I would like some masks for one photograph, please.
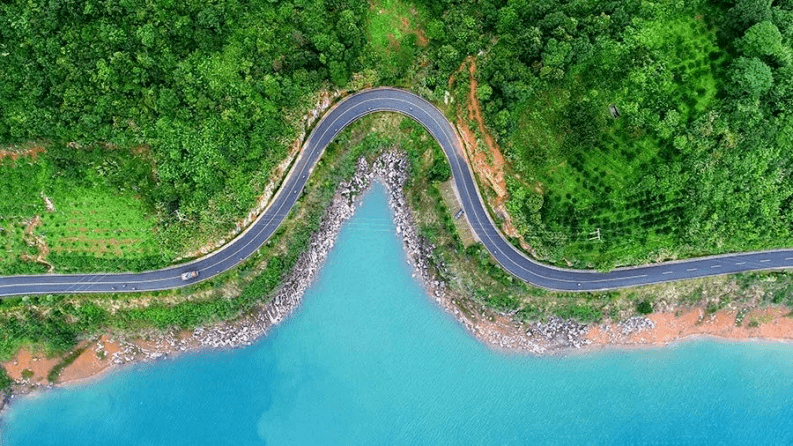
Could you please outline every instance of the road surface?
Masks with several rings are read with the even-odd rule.
[[[314,166],[328,145],[347,125],[368,114],[384,111],[401,113],[414,119],[424,126],[437,141],[447,156],[465,216],[477,237],[503,268],[518,278],[535,286],[553,290],[582,291],[606,290],[687,279],[750,271],[793,268],[793,249],[724,255],[655,264],[648,266],[616,269],[608,273],[557,268],[539,263],[527,257],[505,240],[486,211],[458,136],[451,124],[437,108],[417,95],[393,88],[379,88],[360,92],[344,99],[326,113],[310,134],[290,172],[270,205],[245,232],[215,252],[186,264],[140,273],[12,276],[0,277],[0,298],[18,295],[79,293],[107,293],[161,290],[181,287],[208,279],[232,268],[254,253],[275,232],[297,200]],[[197,278],[184,281],[179,275],[192,271],[199,271]]]

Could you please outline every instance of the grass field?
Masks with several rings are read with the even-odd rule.
[[[660,169],[672,169],[682,161],[675,147],[675,130],[704,113],[716,96],[728,57],[717,45],[716,28],[692,13],[672,20],[640,23],[632,39],[654,60],[653,65],[630,70],[629,75],[604,82],[609,77],[588,64],[576,65],[567,75],[565,82],[556,89],[538,94],[522,105],[514,136],[507,143],[509,157],[525,184],[543,191],[544,204],[541,211],[544,228],[528,227],[528,235],[534,244],[557,243],[547,260],[560,264],[608,268],[620,265],[641,263],[686,254],[690,248],[682,245],[680,232],[682,184],[656,184],[652,174]],[[615,103],[623,113],[619,119],[612,119],[608,107]],[[656,76],[648,80],[648,72]]]
[[[371,3],[369,11],[367,33],[367,40],[380,59],[381,74],[384,78],[394,82],[404,75],[416,58],[417,48],[427,45],[428,40],[423,30],[424,20],[422,12],[414,6],[399,0],[380,0]]]
[[[100,189],[70,188],[63,184],[58,184],[51,198],[56,208],[56,212],[43,214],[43,222],[38,232],[47,239],[53,259],[66,254],[87,255],[103,259],[115,259],[119,258],[136,259],[159,255],[159,251],[154,232],[155,219],[149,217],[143,204],[133,196]],[[112,260],[107,263],[112,266]]]
[[[426,37],[420,37],[423,20],[417,9],[413,6],[399,0],[381,0],[372,3],[370,9],[368,33],[369,40],[375,48],[384,51],[396,48],[407,36],[414,35],[418,41]]]
[[[59,273],[96,270],[111,271],[149,268],[163,264],[155,232],[156,219],[151,215],[153,211],[139,196],[134,189],[143,182],[135,181],[135,185],[123,184],[127,180],[139,180],[133,172],[118,166],[118,171],[126,178],[119,182],[108,169],[108,165],[118,165],[118,157],[134,161],[135,156],[130,153],[90,153],[76,171],[65,172],[56,154],[45,154],[36,159],[22,157],[16,161],[0,160],[0,202],[0,244],[4,251],[0,259],[0,274],[40,273],[48,270],[50,265]]]

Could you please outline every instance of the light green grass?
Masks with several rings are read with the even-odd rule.
[[[418,15],[413,13],[410,5],[399,0],[380,0],[371,4],[369,16],[368,37],[374,48],[384,51],[393,50],[393,42],[401,42],[407,34],[415,33],[420,23],[420,19]],[[408,24],[407,28],[402,20]]]
[[[380,77],[384,83],[398,86],[410,82],[402,79],[417,68],[414,65],[422,43],[426,44],[426,37],[423,32],[425,14],[419,8],[399,0],[382,0],[371,3],[368,13],[367,28],[367,39],[371,49],[370,56],[379,60],[375,62],[379,67]]]
[[[158,254],[159,249],[154,238],[155,219],[148,217],[142,203],[131,195],[115,194],[110,191],[101,189],[66,188],[60,183],[56,193],[51,197],[56,207],[56,212],[43,214],[44,223],[37,232],[45,236],[52,252],[67,253],[84,253],[103,258],[125,257],[130,258],[139,258]]]
[[[510,158],[525,184],[533,188],[539,185],[545,195],[542,216],[545,228],[529,227],[527,235],[541,241],[561,235],[565,238],[561,247],[547,260],[564,265],[568,261],[579,267],[610,266],[642,263],[672,255],[685,255],[689,247],[682,246],[678,223],[683,211],[678,204],[683,184],[667,184],[648,187],[644,182],[654,169],[680,160],[672,146],[672,136],[659,134],[649,125],[635,127],[626,116],[616,120],[608,112],[608,104],[624,104],[637,100],[636,95],[659,96],[678,108],[681,126],[701,115],[714,100],[727,56],[716,44],[716,30],[692,14],[680,16],[671,21],[659,20],[642,24],[635,38],[644,41],[655,59],[668,66],[660,76],[672,81],[651,86],[657,90],[650,92],[638,92],[631,80],[624,78],[604,82],[604,75],[589,65],[574,66],[557,88],[537,93],[512,115],[520,117],[512,137],[506,144]],[[571,128],[569,116],[575,107],[580,107],[586,118],[580,120],[595,129],[596,139],[584,146],[575,139],[581,128]],[[592,240],[599,227],[601,238]],[[640,113],[650,106],[640,105]]]

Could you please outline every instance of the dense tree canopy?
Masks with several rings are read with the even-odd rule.
[[[226,225],[250,208],[262,178],[283,158],[289,141],[296,136],[295,117],[310,105],[309,96],[330,82],[340,85],[348,81],[352,73],[362,69],[360,57],[365,41],[363,30],[368,3],[364,0],[269,2],[234,0],[173,2],[130,0],[89,1],[85,2],[56,1],[33,4],[23,1],[4,2],[0,7],[0,71],[3,75],[0,91],[0,142],[10,143],[41,139],[81,146],[100,142],[122,147],[144,145],[152,148],[156,161],[158,182],[151,200],[162,205],[170,215],[195,220],[223,220]]]
[[[464,2],[424,2],[443,24],[444,33],[437,33],[437,89],[447,88],[444,80],[467,54],[477,56],[478,93],[489,125],[520,178],[508,182],[510,214],[537,254],[551,261],[586,259],[583,264],[601,266],[647,261],[657,242],[663,251],[682,255],[785,245],[793,238],[793,223],[790,124],[793,114],[793,72],[790,66],[793,14],[791,2],[762,0],[671,2],[600,2],[573,0],[484,0],[475,4]],[[607,115],[608,104],[616,104],[622,116],[617,121]],[[587,239],[598,227],[604,239],[596,243]],[[538,185],[549,187],[537,196]]]

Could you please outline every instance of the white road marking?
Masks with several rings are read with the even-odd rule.
[[[696,271],[698,269],[696,268],[691,268],[689,269],[686,270],[690,272],[692,271]]]
[[[719,268],[722,266],[720,265],[712,265],[711,268]]]
[[[768,259],[762,259],[764,260],[760,260],[760,262],[769,262],[772,260]]]
[[[674,272],[670,271],[666,271],[666,272],[661,273],[663,274],[671,274]]]
[[[742,265],[746,263],[747,262],[737,262],[736,265]]]
[[[785,260],[793,260],[793,257],[787,257],[789,258],[785,258]]]

